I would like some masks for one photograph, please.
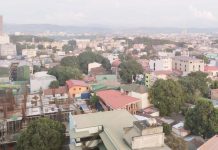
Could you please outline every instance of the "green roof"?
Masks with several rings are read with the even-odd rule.
[[[98,82],[107,81],[117,81],[117,76],[115,75],[97,75],[96,78],[97,83]]]
[[[122,89],[125,91],[131,92],[132,91],[138,93],[142,93],[140,94],[148,92],[147,91],[147,90],[146,86],[137,84],[128,84],[126,85],[122,85],[121,88]]]

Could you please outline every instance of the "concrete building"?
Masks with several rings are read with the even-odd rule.
[[[23,49],[22,52],[22,56],[28,57],[29,58],[36,57],[36,50],[34,49]]]
[[[148,99],[148,93],[147,88],[143,85],[133,84],[129,84],[131,85],[125,85],[121,86],[121,92],[122,92],[128,95],[129,96],[140,99],[141,101],[138,103],[137,104],[138,109],[143,109],[151,106],[150,101]]]
[[[4,34],[0,35],[0,44],[9,44],[10,43],[10,39],[8,35]]]
[[[135,117],[125,110],[113,110],[115,111],[110,111],[94,113],[78,115],[70,115],[69,123],[70,129],[70,138],[71,142],[70,146],[70,150],[80,150],[88,148],[100,148],[111,150],[127,150],[146,149],[165,150],[170,150],[164,143],[164,135],[162,127],[157,125],[151,125],[144,121],[138,121]]]
[[[90,73],[90,72],[93,68],[97,68],[102,66],[102,64],[95,62],[91,63],[89,63],[88,66],[88,73]]]
[[[47,89],[48,89],[50,84],[52,81],[56,81],[56,77],[52,76],[53,75],[48,75],[46,71],[41,71],[43,72],[37,72],[33,75],[30,78],[30,89],[31,93],[39,92],[42,87],[42,90]]]
[[[192,72],[200,71],[204,72],[204,62],[203,60],[190,57],[180,56],[176,56],[175,58],[174,56],[172,63],[173,61],[172,66],[173,70],[180,71],[182,72],[184,76]]]
[[[17,55],[16,46],[16,45],[9,43],[7,44],[0,44],[0,56],[4,57],[11,56],[16,56]]]
[[[141,102],[141,100],[140,99],[129,96],[121,92],[114,90],[104,90],[96,92],[96,95],[99,96],[99,101],[105,111],[116,110],[122,109],[126,109],[128,111],[132,114],[136,114],[136,110],[137,112],[139,108],[138,108],[137,104]]]
[[[156,71],[167,71],[165,70],[170,71],[172,70],[172,59],[170,58],[165,57],[167,58],[161,58],[153,60],[150,60],[149,62],[149,66],[151,70]]]
[[[0,16],[0,36],[4,35],[3,34],[3,16]]]
[[[82,92],[83,93],[85,93],[89,92],[89,85],[83,81],[81,80],[68,80],[67,82],[66,80],[66,85],[68,92],[70,98],[81,97]]]

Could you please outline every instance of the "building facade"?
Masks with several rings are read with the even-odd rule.
[[[172,66],[173,70],[181,71],[182,72],[184,76],[192,72],[200,71],[204,72],[204,62],[203,60],[190,57],[178,56],[176,57],[174,57],[172,63],[173,61]]]
[[[168,70],[166,71],[170,70],[168,71],[172,70],[172,59],[170,58],[158,58],[160,59],[150,60],[149,62],[149,66],[151,70],[156,71],[163,71]]]

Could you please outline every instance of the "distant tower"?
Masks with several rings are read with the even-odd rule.
[[[3,35],[3,18],[0,14],[0,36]]]

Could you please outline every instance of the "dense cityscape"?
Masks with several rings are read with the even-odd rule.
[[[65,30],[57,26],[50,29],[51,25],[9,25],[4,22],[5,17],[0,14],[0,150],[217,150],[218,144],[218,32],[214,32],[185,29],[170,29],[150,32],[143,29],[138,30],[131,28],[128,32],[123,29],[106,30],[98,28],[75,32],[70,30]]]

